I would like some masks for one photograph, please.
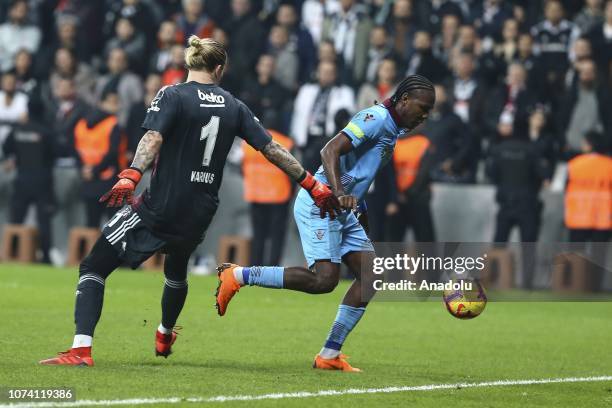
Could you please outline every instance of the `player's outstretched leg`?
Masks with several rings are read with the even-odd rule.
[[[229,303],[242,286],[258,286],[270,288],[281,288],[299,291],[312,294],[328,293],[334,290],[339,281],[340,265],[329,261],[316,261],[312,270],[300,267],[257,266],[243,267],[233,264],[222,264],[217,268],[219,281],[216,293],[216,305],[219,316],[223,316],[226,312]]]
[[[75,315],[76,332],[73,343],[72,348],[65,352],[62,352],[56,357],[40,361],[42,365],[63,365],[90,366],[94,365],[91,353],[94,330],[101,315],[103,303],[105,281],[112,271],[118,267],[121,262],[117,253],[103,236],[98,239],[91,252],[82,262],[79,269],[79,279],[76,292]]]
[[[361,319],[368,303],[375,293],[372,285],[374,278],[371,266],[373,265],[374,252],[365,251],[363,252],[350,252],[342,258],[356,278],[348,289],[342,302],[339,306],[335,319],[322,349],[316,357],[313,364],[313,368],[358,372],[362,370],[352,367],[346,360],[346,356],[340,352],[347,337]]]
[[[172,353],[172,346],[176,340],[177,336],[175,329],[176,322],[183,308],[188,293],[187,272],[187,266],[190,254],[190,251],[173,251],[165,256],[164,266],[165,282],[161,301],[162,315],[161,322],[156,332],[155,350],[156,356],[162,356],[166,358]]]

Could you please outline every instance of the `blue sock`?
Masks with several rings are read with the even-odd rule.
[[[250,267],[243,267],[242,271],[243,277],[243,281],[250,286],[258,286],[272,288],[283,288],[284,272],[284,267],[258,266],[252,266]]]
[[[362,317],[365,311],[364,307],[357,308],[341,304],[338,308],[338,311],[335,319],[324,346],[320,353],[321,357],[326,358],[334,358],[340,354],[340,350],[346,338]]]

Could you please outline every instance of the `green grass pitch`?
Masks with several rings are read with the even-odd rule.
[[[315,371],[311,367],[312,360],[324,340],[347,283],[342,284],[331,295],[314,296],[279,290],[246,287],[236,296],[224,318],[217,317],[213,295],[217,280],[212,277],[191,277],[187,303],[178,324],[184,327],[169,359],[154,357],[154,333],[159,321],[163,274],[118,270],[107,281],[104,311],[94,339],[95,368],[51,367],[37,366],[37,361],[70,347],[73,333],[72,317],[77,270],[2,264],[0,268],[0,387],[75,387],[78,400],[115,400],[138,398],[203,397],[373,388],[552,378],[612,376],[612,302],[490,303],[482,316],[468,322],[451,318],[440,302],[374,302],[344,347],[353,364],[365,371],[359,374]],[[223,402],[222,406],[370,406],[545,407],[552,406],[597,407],[612,406],[612,381],[450,389],[237,402]]]

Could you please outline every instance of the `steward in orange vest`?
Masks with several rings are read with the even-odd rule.
[[[602,265],[606,265],[607,251],[612,233],[612,159],[609,154],[604,136],[596,132],[589,132],[586,136],[582,146],[583,154],[577,156],[568,162],[568,178],[565,197],[565,224],[569,231],[569,241],[578,243],[584,248],[587,242],[600,243],[591,245],[589,271],[591,278],[593,290],[598,291],[602,289],[606,271]]]
[[[289,202],[293,194],[293,186],[289,177],[266,159],[262,154],[243,141],[242,147],[243,155],[242,169],[244,180],[244,200],[250,203],[250,208],[253,231],[253,236],[251,242],[251,265],[279,265],[282,254],[286,230]],[[289,150],[293,147],[294,143],[289,137],[273,130],[268,130],[274,140]],[[269,247],[269,256],[265,256],[267,243]]]
[[[435,236],[430,208],[431,193],[430,188],[430,173],[432,166],[432,155],[430,151],[431,143],[425,135],[416,134],[398,139],[393,156],[393,168],[395,176],[394,190],[391,195],[391,202],[387,207],[387,213],[389,217],[387,227],[387,240],[395,242],[402,242],[407,228],[412,228],[417,242],[435,242]]]
[[[122,137],[120,129],[117,123],[118,97],[117,92],[111,89],[104,93],[103,98],[98,108],[89,113],[86,117],[78,121],[74,129],[74,145],[81,168],[81,173],[83,181],[81,192],[86,205],[87,215],[87,226],[98,229],[104,212],[110,215],[115,211],[106,211],[104,205],[98,202],[99,198],[116,183],[115,177],[120,167],[119,153]]]
[[[570,241],[592,241],[598,230],[607,236],[612,229],[612,158],[608,155],[604,154],[605,150],[598,140],[601,136],[595,133],[589,133],[586,138],[583,148],[584,153],[577,156],[568,162],[568,178],[565,199],[565,225],[570,231]]]

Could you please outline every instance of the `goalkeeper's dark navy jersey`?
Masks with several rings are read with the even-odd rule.
[[[192,240],[201,238],[215,213],[218,203],[218,191],[221,184],[224,166],[235,136],[239,136],[256,149],[260,149],[272,139],[246,105],[218,86],[192,81],[162,88],[153,100],[142,125],[144,129],[160,132],[164,140],[154,164],[150,188],[136,200],[134,207],[147,227],[155,234],[166,240]]]

